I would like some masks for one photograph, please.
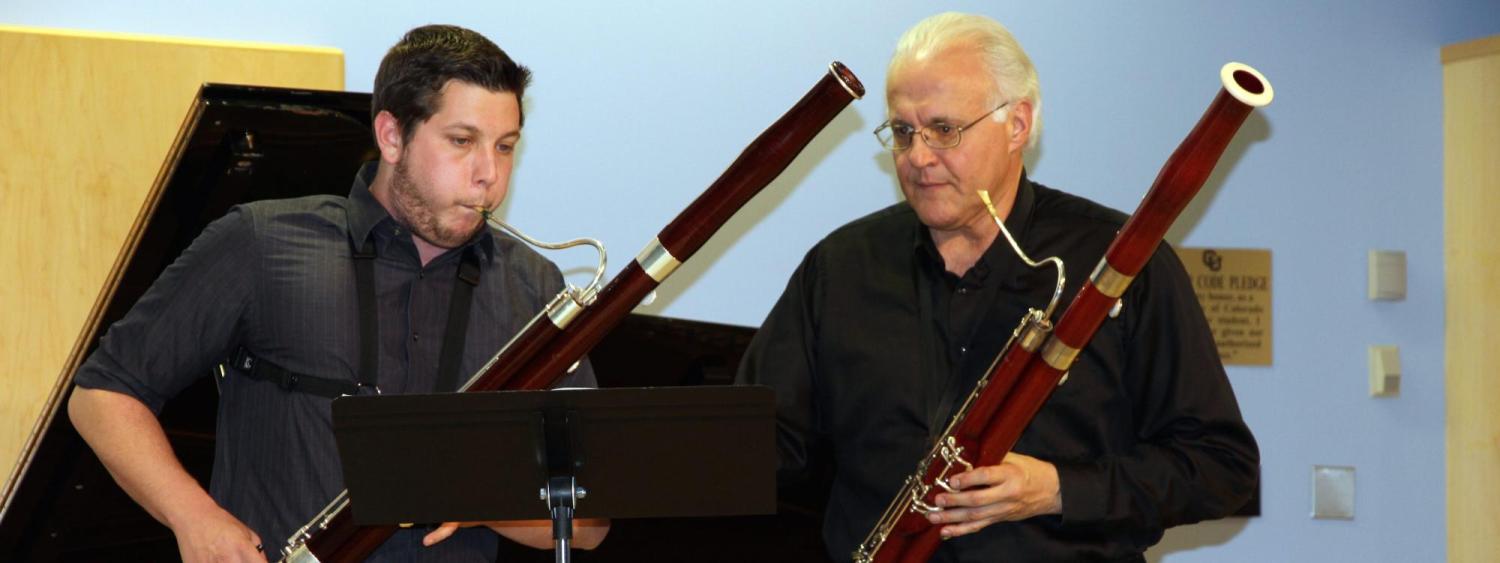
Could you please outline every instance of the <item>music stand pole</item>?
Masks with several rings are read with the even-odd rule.
[[[541,489],[541,499],[547,502],[552,517],[555,559],[556,563],[569,563],[571,559],[571,548],[573,517],[576,507],[576,501],[585,498],[587,494],[586,489],[577,486],[574,476],[556,476],[550,478],[547,486]]]
[[[577,485],[575,471],[577,463],[573,449],[576,414],[566,408],[552,407],[542,411],[544,463],[548,471],[548,481],[542,492],[552,518],[555,559],[556,563],[570,563],[573,520],[578,501],[586,495],[586,491]]]

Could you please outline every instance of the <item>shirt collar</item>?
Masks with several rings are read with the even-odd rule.
[[[347,218],[352,237],[357,244],[361,244],[367,240],[377,225],[386,220],[392,220],[385,208],[375,199],[370,191],[370,186],[375,179],[379,163],[377,161],[364,163],[356,175],[348,197]]]
[[[376,200],[370,190],[378,171],[379,161],[363,163],[354,180],[348,198],[350,203],[347,209],[347,219],[351,234],[356,242],[360,244],[370,239],[377,227],[388,222],[395,228],[395,220],[380,202]],[[475,244],[484,252],[486,261],[492,259],[497,246],[491,229],[487,225],[473,238],[459,248]]]

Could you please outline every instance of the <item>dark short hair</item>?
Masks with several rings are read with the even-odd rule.
[[[530,80],[530,70],[518,64],[490,40],[475,31],[453,25],[427,25],[410,30],[384,56],[375,78],[371,114],[372,121],[382,111],[388,111],[395,117],[402,130],[403,140],[409,141],[416,127],[440,110],[440,90],[451,80],[458,80],[498,92],[510,92],[515,94],[519,103]],[[524,109],[520,122],[524,125]]]

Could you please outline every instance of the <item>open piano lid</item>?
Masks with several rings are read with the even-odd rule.
[[[107,328],[127,312],[151,284],[208,223],[224,215],[231,206],[255,200],[323,194],[346,195],[359,165],[377,156],[370,131],[369,94],[207,84],[200,89],[149,193],[11,476],[0,505],[0,560],[173,560],[178,557],[172,534],[134,504],[116,485],[72,427],[65,412],[74,374]],[[183,464],[206,484],[212,461],[216,389],[208,377],[166,405],[161,419]]]

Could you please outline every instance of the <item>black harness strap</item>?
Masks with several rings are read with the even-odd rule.
[[[251,355],[247,349],[240,347],[229,360],[229,366],[235,368],[253,379],[274,382],[283,390],[289,392],[302,392],[329,398],[356,394],[359,388],[358,384],[348,381],[308,376],[292,372]]]
[[[378,392],[379,355],[378,334],[379,319],[375,294],[374,267],[376,256],[375,246],[372,238],[367,237],[360,248],[354,252],[353,256],[355,268],[359,315],[361,346],[360,366],[358,375],[361,386],[372,388]]]
[[[440,392],[457,391],[459,373],[474,290],[480,280],[480,262],[475,246],[471,245],[465,248],[457,273],[458,280],[454,285],[447,317],[447,324],[439,357],[436,390]]]

